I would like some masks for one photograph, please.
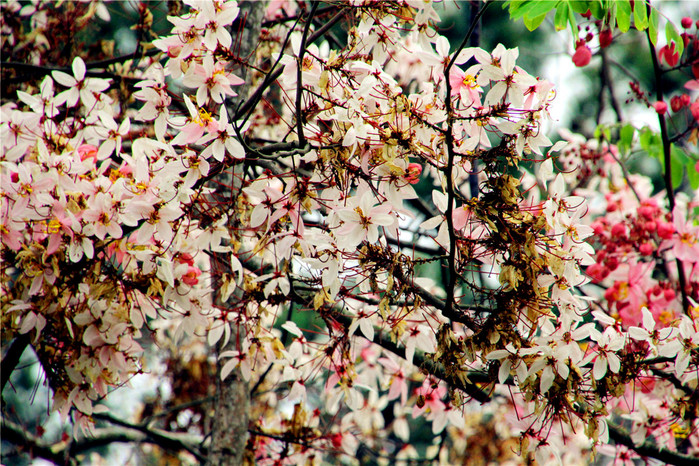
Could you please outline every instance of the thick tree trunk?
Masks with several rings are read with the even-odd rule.
[[[248,384],[243,380],[239,371],[234,371],[222,382],[220,376],[221,364],[217,361],[217,387],[213,410],[211,440],[207,462],[208,465],[243,465],[246,444],[249,418],[250,397]],[[267,2],[248,1],[240,3],[239,19],[233,24],[231,35],[235,38],[231,50],[236,53],[244,64],[248,59],[254,60],[254,51],[257,45],[264,13]],[[212,181],[216,187],[215,200],[219,206],[233,206],[241,185],[243,170],[241,164],[224,172]],[[249,84],[245,84],[235,89],[239,96],[231,101],[228,106],[229,116],[233,116],[241,100],[248,95],[250,88]],[[236,329],[233,327],[233,335],[227,345],[218,348],[217,355],[223,351],[236,349]],[[234,71],[237,75],[249,82],[245,65]],[[235,227],[236,220],[233,209],[229,209],[229,225]],[[220,305],[227,305],[219,300],[218,292],[219,286],[214,286],[214,300]],[[216,257],[212,260],[220,264],[230,263],[226,257]],[[212,264],[212,271],[221,265]]]

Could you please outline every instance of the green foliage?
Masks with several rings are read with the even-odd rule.
[[[560,31],[569,27],[575,39],[579,39],[575,14],[581,15],[590,12],[594,18],[604,21],[611,26],[616,25],[620,32],[625,33],[629,31],[632,26],[639,31],[648,30],[652,43],[656,45],[657,41],[660,14],[655,7],[644,1],[637,1],[632,5],[630,0],[534,0],[509,0],[502,5],[509,10],[510,19],[515,20],[521,19],[527,28],[532,31],[541,25],[549,12],[555,9],[554,22],[556,30]],[[669,21],[666,25],[666,37],[668,44],[674,40],[678,51],[681,55],[684,45],[677,28]]]
[[[648,14],[645,2],[635,1],[633,11],[634,21],[634,25],[637,30],[642,31],[648,28]]]
[[[658,10],[652,7],[649,22],[649,33],[651,41],[655,46],[657,43],[658,32],[659,14]]]
[[[629,124],[625,124],[621,129],[619,135],[619,141],[617,146],[621,154],[625,155],[629,153],[631,149],[636,129],[633,125]]]
[[[668,45],[672,42],[674,42],[676,47],[676,52],[681,56],[684,49],[684,42],[679,33],[675,25],[668,21],[666,24],[665,30],[666,40]]]
[[[629,31],[631,24],[631,15],[632,11],[630,2],[627,0],[621,0],[616,3],[616,22],[617,26],[622,33],[625,33]]]
[[[682,148],[675,144],[671,144],[670,157],[670,165],[672,185],[676,189],[680,187],[684,178],[685,173],[692,189],[697,189],[699,186],[699,172],[693,169],[694,160]],[[639,142],[643,150],[651,157],[659,161],[664,172],[666,167],[662,139],[659,133],[657,133],[649,128],[645,127],[639,131]],[[628,134],[625,140],[624,131],[628,125],[621,130],[619,145],[620,150],[628,140]]]

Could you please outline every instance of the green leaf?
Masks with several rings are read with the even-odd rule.
[[[577,0],[572,0],[567,3],[571,6],[571,7],[573,11],[579,14],[583,14],[590,10],[590,5],[591,1]]]
[[[602,19],[606,14],[606,10],[601,0],[598,0],[590,2],[589,8],[593,16],[598,19]]]
[[[567,27],[569,16],[569,5],[564,3],[560,3],[557,8],[554,19],[555,28],[557,31],[561,31]]]
[[[547,14],[551,10],[556,7],[560,0],[513,0],[509,3],[510,19],[518,19],[522,17],[532,19],[537,18],[543,14]]]
[[[571,30],[575,39],[576,43],[579,37],[579,32],[578,30],[574,12],[570,4],[571,3],[567,3],[568,13],[568,18]]]
[[[531,31],[539,27],[549,12],[557,7],[564,0],[512,0],[507,4],[511,19],[517,19],[522,18],[526,27]]]
[[[665,28],[665,33],[668,46],[673,40],[676,46],[675,50],[681,57],[684,47],[684,42],[674,24],[668,21]]]
[[[525,4],[529,3],[529,0],[510,0],[504,4],[503,8],[507,7],[509,10],[511,20],[512,19],[517,19],[523,16],[526,12],[524,8]]]
[[[692,189],[692,190],[696,190],[699,186],[699,171],[693,165],[696,163],[692,161],[687,167],[687,174],[688,180]]]
[[[600,139],[604,138],[604,140],[609,141],[611,140],[611,132],[609,127],[605,125],[601,124],[596,127],[593,136],[596,139]]]
[[[626,33],[630,28],[631,6],[629,0],[620,0],[617,4],[617,13],[616,17],[617,25],[619,29],[622,33]]]
[[[632,145],[633,139],[636,129],[631,124],[627,124],[622,127],[620,131],[619,148],[622,154],[626,154],[630,150]]]
[[[541,15],[533,18],[529,16],[525,16],[523,20],[525,26],[529,31],[533,31],[541,25],[545,19],[547,15],[546,13]]]
[[[535,19],[542,15],[546,15],[560,3],[559,0],[535,0],[531,2],[533,4],[526,14],[530,19]]]
[[[681,149],[672,143],[671,148],[671,176],[673,188],[678,188],[681,184],[684,176],[685,168],[689,169],[691,165],[691,158]]]
[[[639,134],[639,141],[642,147],[648,154],[650,156],[659,160],[663,164],[663,160],[661,147],[662,143],[659,135],[650,129],[646,127],[641,130]]]
[[[658,29],[659,17],[659,13],[657,9],[651,6],[651,11],[649,23],[649,29],[650,39],[653,45],[657,44]]]
[[[648,16],[646,2],[637,0],[634,4],[634,8],[633,12],[634,16],[634,24],[636,29],[640,31],[644,31],[648,26]]]

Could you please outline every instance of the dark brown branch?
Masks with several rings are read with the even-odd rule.
[[[267,75],[261,84],[255,90],[247,101],[237,110],[233,119],[237,121],[257,106],[267,88],[283,74],[283,68],[278,67],[278,60]],[[346,13],[346,9],[342,9],[336,14],[322,27],[309,37],[308,43],[312,43],[323,35],[327,31],[335,25]],[[280,53],[280,60],[282,55]]]
[[[29,334],[24,334],[16,337],[12,342],[4,355],[0,364],[1,381],[0,393],[3,391],[26,348],[29,346],[30,340]]]
[[[672,177],[671,144],[668,131],[666,119],[664,114],[658,113],[663,147],[664,169],[664,182],[668,198],[669,206],[669,210],[674,214],[675,201]],[[663,95],[662,74],[655,47],[652,42],[649,29],[646,32],[646,34],[652,58],[656,87],[656,99],[659,102],[664,100]],[[687,293],[687,283],[683,263],[678,257],[676,259],[679,286],[682,299],[682,304],[684,312],[689,314],[690,310],[690,304]]]
[[[297,72],[296,95],[296,99],[295,103],[296,107],[296,112],[297,136],[299,143],[299,147],[303,147],[307,144],[303,132],[303,128],[305,121],[302,110],[303,80],[304,56],[306,52],[306,45],[309,32],[314,16],[318,8],[319,3],[315,0],[312,4],[311,10],[307,18],[305,23],[299,51],[299,55],[297,59]]]
[[[93,418],[103,420],[130,430],[134,430],[145,435],[145,440],[155,444],[169,451],[175,451],[185,450],[196,457],[200,461],[204,461],[204,457],[197,447],[203,443],[199,440],[195,442],[186,442],[176,434],[151,428],[146,426],[133,424],[114,417],[106,413],[94,413]]]
[[[2,423],[2,440],[17,445],[32,456],[42,458],[61,465],[70,464],[77,464],[76,456],[92,449],[116,443],[150,443],[158,446],[166,450],[175,452],[185,450],[191,453],[201,462],[202,456],[196,449],[204,441],[201,437],[188,434],[177,434],[139,427],[104,414],[94,414],[94,418],[100,418],[119,425],[125,428],[100,428],[95,430],[92,436],[78,441],[68,442],[61,442],[53,444],[45,442],[28,432],[17,424],[3,418]]]
[[[625,446],[642,456],[654,458],[662,461],[668,464],[679,465],[699,465],[699,458],[681,454],[667,449],[658,447],[647,441],[638,446],[634,444],[628,432],[624,429],[612,423],[608,422],[609,434],[610,439],[617,443]]]
[[[445,107],[447,118],[447,123],[448,129],[445,135],[448,154],[447,164],[444,171],[447,185],[447,207],[445,213],[449,235],[448,268],[448,284],[446,288],[445,315],[451,314],[454,303],[454,294],[457,280],[456,265],[456,234],[453,221],[453,211],[455,199],[453,172],[453,167],[456,154],[454,145],[455,141],[452,129],[454,118],[451,95],[451,86],[449,78],[450,71],[453,66],[458,55],[468,43],[478,24],[481,16],[485,11],[489,4],[485,4],[472,19],[470,28],[459,47],[454,53],[444,71],[446,88]]]
[[[485,392],[476,385],[472,383],[463,381],[451,376],[447,375],[443,366],[425,357],[424,355],[415,353],[413,364],[454,387],[463,391],[476,400],[483,404],[490,401],[490,395]],[[405,349],[396,343],[380,329],[376,329],[373,343],[377,344],[386,350],[406,360]],[[352,318],[338,311],[332,316],[348,330],[352,322]],[[363,334],[361,327],[356,330]]]
[[[297,15],[285,16],[281,18],[270,20],[265,21],[261,24],[263,28],[268,28],[291,21],[295,21],[299,19],[303,13]],[[337,6],[333,5],[317,9],[316,15],[320,16],[337,9]]]

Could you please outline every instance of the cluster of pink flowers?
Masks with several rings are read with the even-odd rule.
[[[147,331],[160,341],[187,339],[202,350],[233,340],[236,346],[220,353],[222,379],[236,371],[257,391],[250,430],[269,433],[250,440],[257,462],[312,462],[320,451],[355,456],[362,446],[386,452],[389,437],[403,441],[395,458],[411,459],[411,418],[427,421],[435,435],[457,436],[466,431],[470,398],[491,402],[478,412],[508,420],[505,436],[520,437],[520,451],[544,463],[564,460],[609,440],[609,423],[627,419],[634,442],[649,436],[674,449],[674,431],[699,428],[695,419],[685,418],[671,408],[697,380],[699,330],[699,230],[691,215],[697,199],[679,199],[673,211],[653,194],[647,177],[625,175],[615,147],[571,135],[554,146],[544,133],[554,86],[518,67],[519,49],[465,47],[454,51],[432,25],[439,17],[433,3],[420,0],[394,2],[348,1],[351,20],[346,44],[312,43],[315,25],[274,20],[293,7],[283,1],[270,5],[258,48],[250,57],[237,57],[230,27],[240,14],[236,1],[189,0],[184,14],[169,17],[172,33],[152,42],[163,53],[137,66],[133,108],[115,100],[111,80],[88,77],[89,64],[75,57],[70,72],[54,70],[36,89],[28,87],[0,109],[2,245],[3,336],[31,335],[38,356],[55,384],[54,408],[66,416],[72,408],[84,428],[108,391],[141,370],[139,358]],[[591,57],[588,36],[578,42],[575,63],[582,67]],[[214,188],[205,182],[230,169],[229,183]],[[299,328],[299,313],[316,316],[311,328]],[[539,162],[535,176],[519,166],[523,160]],[[693,106],[688,97],[678,96],[672,110]],[[256,107],[229,104],[259,97]],[[612,40],[607,29],[598,38],[604,48]],[[245,81],[232,70],[249,64]],[[438,285],[434,271],[442,268],[446,278]],[[417,184],[430,195],[419,200]],[[672,392],[669,373],[681,387]],[[563,452],[564,439],[577,448]],[[436,458],[442,444],[428,448]],[[669,376],[650,380],[655,370]],[[663,263],[665,275],[652,274]]]
[[[203,228],[187,213],[198,195],[194,185],[208,170],[208,156],[222,160],[224,150],[238,158],[244,155],[224,117],[210,123],[209,131],[200,138],[185,137],[184,143],[209,144],[205,151],[176,150],[177,141],[165,137],[169,128],[185,126],[181,134],[193,134],[182,118],[167,114],[171,101],[162,69],[156,61],[145,73],[135,97],[146,104],[137,112],[123,112],[109,93],[111,80],[87,77],[88,64],[76,56],[70,72],[54,71],[42,80],[39,90],[18,92],[18,105],[11,103],[2,106],[0,125],[3,147],[0,201],[2,242],[4,250],[2,276],[3,304],[3,327],[18,334],[30,334],[42,363],[52,360],[61,383],[55,387],[54,407],[65,417],[74,406],[84,427],[93,411],[92,403],[140,370],[142,328],[147,321],[161,317],[170,319],[175,336],[208,328],[210,293],[201,250],[226,250],[222,242],[229,237],[224,217]],[[212,85],[196,77],[210,72],[212,58],[204,59],[205,46],[214,46],[209,19],[202,24],[186,22],[191,69],[184,81],[199,89],[197,100],[203,104],[209,99],[220,103],[222,94],[233,95],[230,86],[243,82],[229,74]],[[236,18],[235,4],[225,16],[219,13],[216,40],[226,42],[225,27]],[[133,121],[154,121],[155,139],[147,136],[148,130]],[[191,19],[204,18],[194,12]]]

